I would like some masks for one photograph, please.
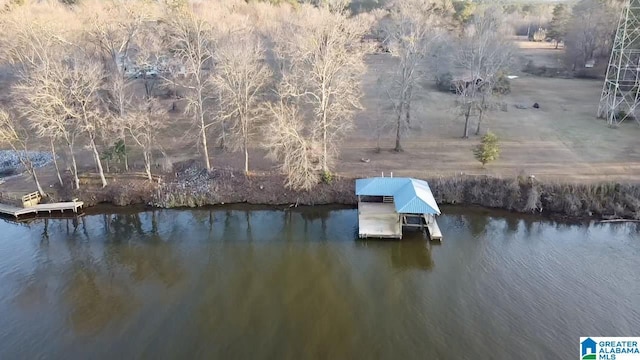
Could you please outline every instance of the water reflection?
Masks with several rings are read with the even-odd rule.
[[[131,214],[107,214],[102,216],[105,224],[105,230],[110,239],[117,241],[125,240],[136,234],[140,236],[146,235],[142,228],[142,224],[139,213]],[[153,228],[153,222],[151,222],[152,226]]]
[[[631,269],[640,267],[640,245],[636,224],[603,224],[577,225],[490,213],[451,210],[439,220],[444,236],[443,244],[425,242],[419,232],[406,234],[402,241],[372,241],[356,239],[357,213],[351,209],[294,208],[275,211],[262,208],[216,208],[185,211],[116,212],[61,220],[42,220],[26,225],[0,224],[0,232],[7,234],[0,244],[0,358],[39,358],[44,354],[56,358],[347,358],[414,359],[517,358],[524,352],[533,358],[568,358],[575,352],[575,338],[590,332],[624,336],[640,328],[640,284]]]
[[[51,282],[63,276],[66,280],[58,295],[68,304],[69,312],[67,319],[78,334],[96,334],[110,324],[121,322],[139,306],[136,284],[154,282],[168,289],[180,283],[185,275],[179,253],[173,246],[171,234],[175,234],[176,230],[171,228],[164,234],[159,231],[158,212],[144,213],[117,213],[70,219],[55,220],[43,219],[36,224],[31,224],[27,228],[40,229],[40,241],[37,251],[37,262],[33,271],[16,294],[13,301],[25,309],[34,308],[56,300],[51,298]],[[59,253],[63,247],[67,254],[64,266],[58,263],[59,259],[49,259],[49,253]]]
[[[431,252],[428,247],[424,242],[415,241],[408,245],[404,244],[394,243],[391,248],[391,263],[394,268],[401,269],[410,269],[431,270],[434,265],[431,254]]]
[[[97,333],[110,322],[123,320],[125,315],[133,310],[135,302],[135,298],[126,279],[122,278],[116,279],[119,275],[115,269],[106,265],[103,259],[104,255],[100,252],[94,253],[92,247],[94,238],[89,231],[86,218],[82,217],[80,222],[84,241],[74,236],[64,242],[68,249],[70,262],[68,272],[69,282],[63,289],[63,297],[69,304],[71,311],[69,318],[75,331],[82,334],[90,334]]]
[[[128,284],[122,280],[117,280],[110,274],[101,271],[82,261],[75,261],[69,285],[64,291],[64,298],[71,308],[70,320],[75,331],[80,334],[94,334],[98,332],[111,322],[120,322],[136,308],[136,300]]]
[[[105,227],[111,229],[106,239],[111,242],[106,244],[104,256],[110,267],[126,269],[132,279],[138,282],[151,278],[156,279],[168,287],[178,283],[184,274],[181,268],[179,259],[171,241],[166,241],[158,231],[158,221],[156,211],[145,214],[145,221],[141,219],[142,214],[120,214],[104,217]],[[145,231],[143,227],[150,229]]]

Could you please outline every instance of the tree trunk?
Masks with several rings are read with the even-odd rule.
[[[125,171],[129,172],[128,161],[128,157],[126,143],[126,136],[123,136],[124,158]]]
[[[322,119],[323,153],[322,168],[324,173],[327,174],[329,171],[327,161],[328,155],[327,146],[328,136],[327,132],[328,126],[327,122],[328,102],[329,101],[327,93],[327,80],[323,73],[322,87],[321,92],[322,97],[321,100]],[[326,71],[326,64],[325,69]]]
[[[203,145],[204,154],[203,154],[207,171],[211,171],[211,165],[209,157],[206,130],[207,127],[205,123],[204,108],[204,102],[203,91],[204,87],[201,82],[201,76],[200,69],[197,69],[196,76],[197,86],[196,84],[197,98],[196,119],[200,124],[202,145]]]
[[[248,152],[249,130],[249,105],[247,101],[245,101],[244,106],[244,113],[241,118],[242,123],[243,137],[243,143],[245,162],[245,175],[249,175],[249,161]],[[245,99],[249,99],[248,89],[249,88],[245,87]]]
[[[322,102],[323,109],[322,110],[322,119],[323,141],[323,150],[322,169],[325,174],[329,172],[327,161],[328,154],[327,143],[328,138],[327,133],[327,109],[325,103],[326,100],[324,95],[323,95]],[[324,83],[323,85],[323,94],[324,94]]]
[[[220,146],[219,144],[220,149],[224,151],[226,146],[226,122],[223,120],[221,124],[221,129]]]
[[[53,160],[60,186],[64,186],[64,185],[60,172],[56,156],[56,152],[54,143],[53,139],[51,139],[51,143],[52,155]]]
[[[75,185],[76,189],[79,189],[79,182],[77,165],[73,149],[73,145],[69,143],[68,142],[68,146],[70,153],[70,154],[72,161],[73,173]]]
[[[480,133],[483,116],[485,101],[485,96],[483,93],[483,95],[479,111],[479,116],[476,130],[475,135],[479,135]]]
[[[202,109],[198,109],[199,113],[201,129],[202,143],[203,143],[204,157],[206,169],[209,171],[211,170],[211,166],[209,158],[207,141],[206,132],[206,126],[204,120],[204,116],[202,112]]]
[[[327,156],[327,132],[326,119],[323,126],[323,172],[328,173]]]
[[[405,113],[406,125],[407,123],[407,128],[410,128],[411,125],[410,120],[410,100],[407,100],[406,105]]]
[[[153,181],[152,175],[151,172],[151,166],[150,162],[151,162],[149,153],[145,151],[143,155],[144,156],[145,166],[145,171],[147,175],[149,181]]]
[[[124,96],[125,82],[125,78],[124,74],[118,78],[121,82],[117,88],[119,89],[118,93],[119,107],[119,115],[122,120],[125,116],[125,105]],[[129,171],[128,164],[128,156],[126,150],[126,135],[122,137],[124,149],[124,159],[125,171]]]
[[[31,165],[31,170],[30,172],[35,183],[37,187],[37,189],[41,196],[45,198],[46,194],[43,190],[40,183],[35,170]]]
[[[407,90],[406,97],[407,98],[403,99],[403,100],[405,104],[405,116],[407,127],[409,129],[411,125],[410,120],[410,105],[412,94],[412,88],[410,84]]]
[[[393,149],[397,152],[402,152],[403,150],[402,146],[401,145],[401,138],[402,130],[401,132],[402,120],[402,110],[403,106],[401,103],[397,119],[396,140],[395,145],[395,149]]]
[[[248,147],[248,142],[247,135],[245,135],[244,138],[244,143],[243,148],[244,146],[245,167],[245,174],[248,174],[249,172],[249,166]]]
[[[97,165],[103,188],[106,187],[107,184],[100,158],[95,142],[92,138],[90,144],[94,154],[95,160]]]
[[[78,177],[78,165],[76,162],[76,156],[73,151],[73,145],[69,143],[67,143],[67,147],[69,148],[69,153],[71,156],[71,165],[73,168],[73,181],[75,182],[76,188],[76,189],[80,189],[80,180]]]
[[[465,115],[465,122],[463,138],[466,139],[468,138],[470,115],[472,105],[473,104],[469,103]]]
[[[144,85],[146,98],[149,99],[151,98],[152,89],[152,85],[146,75],[146,74],[143,75],[143,79]]]
[[[477,127],[475,133],[475,135],[479,135],[480,134],[482,118],[483,116],[483,109],[480,109],[478,123],[477,122]]]

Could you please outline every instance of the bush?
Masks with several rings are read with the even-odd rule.
[[[483,167],[488,163],[496,160],[499,156],[500,150],[498,142],[498,138],[494,133],[489,132],[481,139],[481,144],[477,146],[474,150],[474,155],[477,160],[482,163]]]
[[[453,76],[450,72],[446,72],[446,73],[441,74],[436,77],[436,87],[439,91],[446,92],[450,92],[451,90],[451,84],[453,80]]]
[[[503,72],[499,72],[501,73],[498,73],[492,90],[494,94],[505,95],[510,93],[511,89],[510,85],[510,81],[506,74]]]
[[[529,61],[525,67],[524,72],[529,73],[533,75],[540,76],[548,76],[548,71],[546,66],[544,65],[538,66],[534,65],[532,61]]]
[[[329,171],[324,171],[322,174],[322,182],[327,183],[325,184],[330,184],[333,182],[334,178],[333,174]]]
[[[601,79],[602,77],[602,73],[601,75],[597,68],[595,71],[593,68],[580,68],[575,71],[573,75],[575,78],[586,79]]]
[[[626,119],[629,120],[635,120],[635,116],[633,114],[629,114],[625,111],[623,110],[619,110],[614,116],[616,120],[617,121],[621,121]]]

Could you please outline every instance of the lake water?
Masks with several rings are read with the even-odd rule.
[[[563,224],[550,221],[452,208],[438,220],[445,239],[441,245],[425,243],[417,234],[399,242],[356,240],[357,213],[354,209],[309,208],[290,211],[234,208],[170,210],[88,215],[78,220],[39,220],[26,226],[0,221],[0,359],[472,359],[570,359],[579,357],[579,336],[640,336],[640,228],[634,224]]]

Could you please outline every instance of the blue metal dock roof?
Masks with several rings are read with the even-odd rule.
[[[431,214],[440,215],[440,210],[426,181],[410,178],[375,177],[377,178],[356,179],[356,195],[361,196],[393,196],[395,208],[398,213],[414,214]]]

